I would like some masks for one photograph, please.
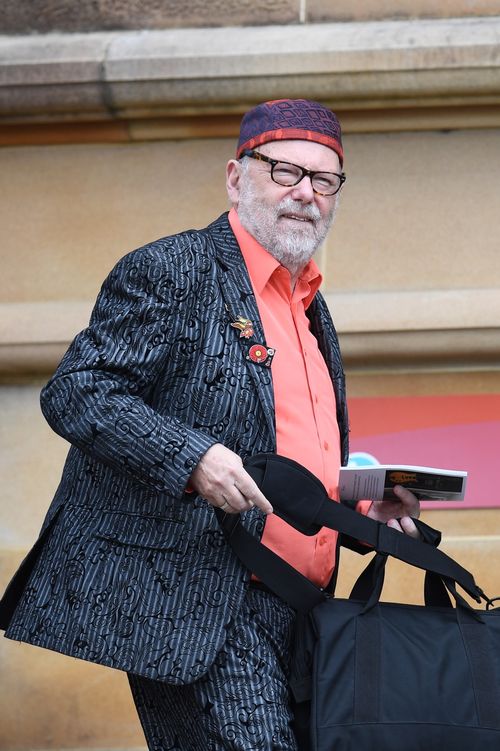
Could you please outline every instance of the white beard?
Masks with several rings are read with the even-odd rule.
[[[237,212],[242,226],[283,266],[294,276],[305,267],[325,238],[333,222],[338,200],[333,201],[331,211],[323,218],[317,206],[296,201],[289,197],[282,200],[279,204],[272,206],[264,203],[258,194],[250,177],[243,171],[241,176],[240,191]],[[286,222],[287,225],[292,223],[297,227],[280,226],[279,217],[291,213],[312,220],[306,222],[294,221]]]

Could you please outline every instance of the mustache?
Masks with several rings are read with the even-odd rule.
[[[277,217],[283,214],[292,213],[300,217],[314,221],[318,221],[321,217],[318,207],[312,204],[304,204],[299,201],[296,201],[289,197],[282,200],[276,207],[276,213]]]

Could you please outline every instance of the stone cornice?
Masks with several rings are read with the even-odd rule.
[[[468,289],[395,292],[336,293],[326,296],[340,337],[346,367],[351,370],[394,370],[398,368],[425,370],[458,368],[463,370],[500,369],[500,296],[497,289]],[[7,379],[53,371],[75,333],[87,325],[91,307],[90,301],[53,302],[0,304],[0,376]]]
[[[397,113],[417,108],[445,108],[487,108],[489,126],[500,123],[500,17],[491,18],[314,24],[310,25],[124,32],[98,32],[86,34],[53,34],[24,37],[0,37],[0,120],[4,123],[58,122],[160,119],[237,117],[254,101],[281,96],[306,96],[319,99],[341,111],[379,114],[389,109]]]
[[[326,293],[325,297],[333,316],[338,330],[343,333],[381,333],[444,330],[462,330],[500,328],[500,293],[498,288],[480,289],[443,289],[380,291],[338,292]]]
[[[474,370],[500,368],[500,296],[497,288],[487,289],[464,289],[337,293],[325,296],[340,336],[345,365],[351,370],[392,370],[396,369],[429,370],[451,369]]]

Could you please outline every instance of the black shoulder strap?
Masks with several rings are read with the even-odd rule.
[[[458,583],[478,603],[485,595],[476,584],[472,574],[444,553],[432,546],[394,530],[330,499],[325,498],[315,516],[315,523],[334,529],[364,542],[378,552],[387,554],[424,570],[429,571]],[[215,512],[229,544],[242,563],[260,579],[267,587],[300,612],[306,612],[325,598],[325,593],[244,529],[239,516]],[[289,506],[283,515],[273,496],[275,514],[286,516],[286,522],[292,523]]]
[[[390,555],[409,564],[443,577],[447,577],[458,583],[472,597],[480,603],[483,593],[475,582],[471,573],[439,549],[420,541],[360,514],[345,506],[330,499],[325,499],[316,517],[317,522],[362,541],[372,547],[378,552]]]
[[[242,526],[240,516],[230,515],[216,510],[216,515],[221,526],[227,541],[241,562],[253,573],[273,592],[299,612],[307,612],[325,599],[325,593],[299,572],[258,540]]]

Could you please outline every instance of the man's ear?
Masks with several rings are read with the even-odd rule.
[[[239,200],[240,186],[241,164],[236,160],[232,159],[227,163],[226,172],[226,187],[229,199],[233,206],[237,207]]]

